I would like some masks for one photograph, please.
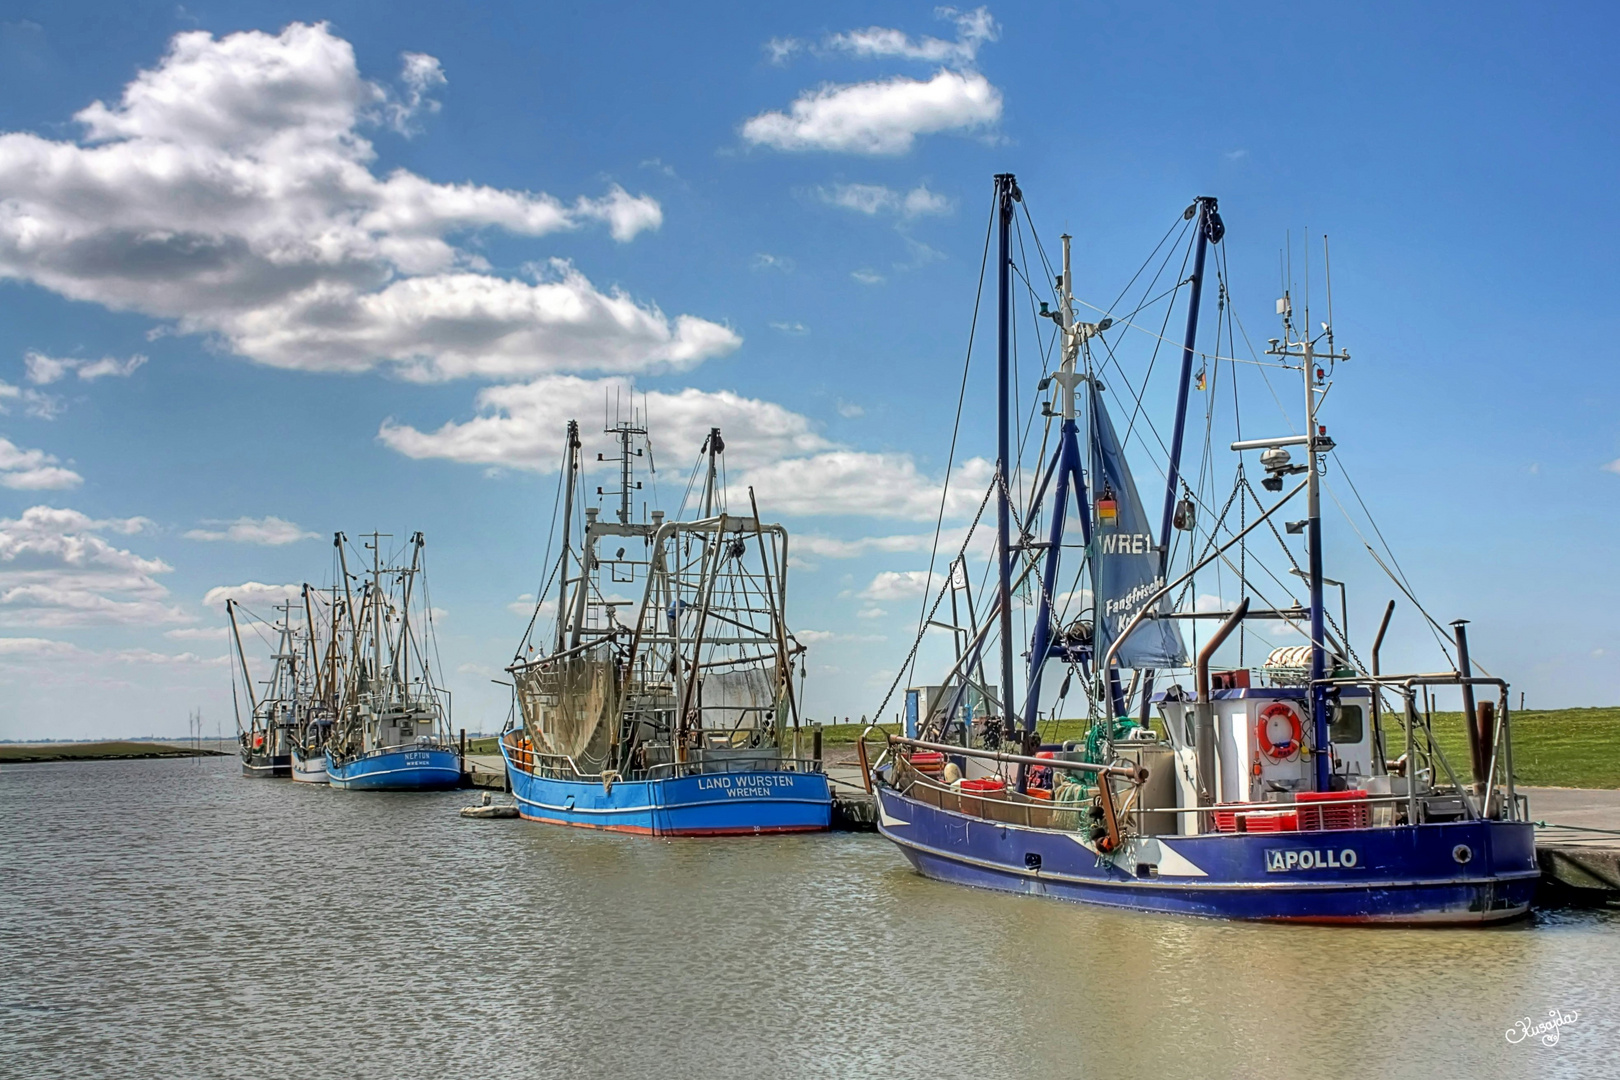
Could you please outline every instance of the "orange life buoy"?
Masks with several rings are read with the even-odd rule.
[[[1274,762],[1281,761],[1298,753],[1302,749],[1303,735],[1300,719],[1294,708],[1281,701],[1270,704],[1261,711],[1256,726],[1256,741],[1261,752]]]

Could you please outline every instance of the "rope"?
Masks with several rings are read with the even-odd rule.
[[[997,205],[993,199],[985,237],[976,297],[970,324],[969,342],[965,358],[953,430],[942,487],[939,507],[923,596],[925,600],[932,587],[932,575],[935,564],[954,463],[954,456],[960,433],[960,423],[964,404],[978,317],[982,301],[984,279],[988,263],[988,252],[996,215]],[[920,613],[917,635],[918,644],[926,630],[927,621],[933,615]],[[914,674],[914,661],[918,645],[914,645],[907,662],[913,665],[910,671]],[[907,673],[906,664],[902,664],[902,673]],[[880,710],[874,720],[882,720]],[[887,694],[883,700],[886,707],[889,698]]]
[[[919,630],[909,652],[873,716],[873,723],[880,722],[894,692],[909,670],[914,670],[914,661],[926,632],[927,623],[932,620],[944,598],[949,586],[948,581],[935,597],[934,602],[920,621]],[[963,558],[973,533],[980,521],[991,496],[1000,486],[999,475],[988,487],[953,563]]]

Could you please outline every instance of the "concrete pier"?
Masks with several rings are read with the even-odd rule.
[[[1537,857],[1543,876],[1537,903],[1549,906],[1602,904],[1620,900],[1620,790],[1541,788],[1520,788],[1529,800],[1531,818],[1537,822]]]

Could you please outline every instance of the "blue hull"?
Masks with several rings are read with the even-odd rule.
[[[1006,824],[946,810],[879,785],[880,832],[898,845],[917,871],[941,881],[1144,911],[1233,919],[1337,923],[1474,924],[1518,917],[1526,912],[1539,877],[1534,851],[1534,826],[1526,822],[1478,821],[1315,832],[1219,834],[1132,840],[1111,858],[1104,857],[1079,833]]]
[[[828,830],[831,823],[831,793],[827,778],[819,773],[772,771],[725,773],[642,781],[618,781],[607,790],[602,783],[561,780],[536,776],[513,766],[508,756],[507,765],[511,789],[523,818],[548,823],[663,836],[737,835]]]
[[[461,763],[457,752],[445,749],[404,746],[377,751],[338,765],[329,753],[325,756],[328,781],[332,787],[354,790],[418,791],[457,788],[461,780]]]

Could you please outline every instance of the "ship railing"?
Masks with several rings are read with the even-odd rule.
[[[624,775],[612,769],[589,773],[582,771],[574,757],[509,747],[514,765],[533,775],[591,783],[607,783],[610,775],[615,780],[643,780],[680,778],[689,776],[788,771],[810,774],[822,772],[822,763],[814,759],[785,755],[759,755],[749,758],[657,763]]]
[[[1372,686],[1377,692],[1387,688],[1398,692],[1403,699],[1402,726],[1405,737],[1405,761],[1408,774],[1415,780],[1420,756],[1427,759],[1432,780],[1436,761],[1443,769],[1451,787],[1456,790],[1470,819],[1528,820],[1528,808],[1515,792],[1508,683],[1502,678],[1466,675],[1456,671],[1448,672],[1392,675],[1367,675],[1319,680],[1318,684],[1330,687],[1350,685]],[[1492,686],[1498,690],[1488,757],[1480,756],[1472,763],[1473,783],[1465,786],[1434,738],[1428,694],[1423,694],[1425,706],[1421,715],[1416,704],[1421,690],[1438,686],[1455,686],[1471,692],[1474,686]],[[1480,735],[1476,716],[1462,716],[1472,752]],[[1416,821],[1416,783],[1408,783],[1408,820]],[[1424,738],[1421,746],[1417,738],[1420,731]],[[1375,704],[1382,696],[1375,691]]]
[[[1111,779],[1118,776],[1132,786],[1126,796],[1126,813],[1149,775],[1148,770],[1139,766],[1100,765],[1095,763],[1036,757],[927,741],[886,733],[887,746],[878,766],[893,753],[897,762],[904,760],[909,772],[921,776],[897,750],[936,752],[951,756],[969,757],[1020,766],[1021,771],[1030,767],[1053,768],[1061,771],[1089,773],[1100,779],[1097,790],[1103,818],[1105,850],[1112,851],[1122,840],[1121,809],[1116,803]],[[1035,800],[1019,793],[1019,800],[999,798],[987,793],[988,798],[971,793],[962,797],[981,802],[981,810],[996,804],[1023,808],[1024,825],[1032,824],[1032,818],[1048,816],[1032,812],[1030,808],[1050,808],[1047,813],[1068,813],[1067,807],[1061,810],[1042,800]],[[857,747],[863,770],[869,786],[871,771],[867,766],[864,734]],[[936,783],[935,787],[945,791],[953,790]],[[964,808],[963,813],[974,812]],[[1036,827],[1063,827],[1049,825]]]

